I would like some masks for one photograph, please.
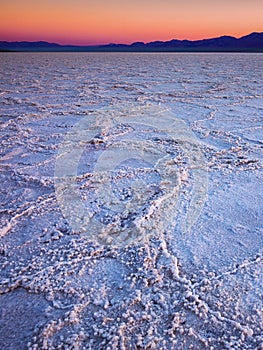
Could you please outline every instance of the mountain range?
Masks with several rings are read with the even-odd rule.
[[[205,39],[192,41],[190,40],[179,40],[175,39],[168,41],[155,41],[146,43],[140,42],[135,42],[131,44],[111,44],[91,46],[63,45],[43,41],[33,42],[29,42],[25,41],[17,42],[0,41],[0,51],[19,52],[263,52],[263,32],[255,32],[237,39],[232,36],[223,36],[215,38]]]

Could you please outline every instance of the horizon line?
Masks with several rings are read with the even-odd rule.
[[[11,40],[13,41],[5,40],[0,40],[0,42],[15,43],[43,43],[54,44],[62,46],[66,46],[85,47],[92,47],[108,45],[127,45],[127,46],[131,45],[135,43],[140,43],[147,44],[155,42],[168,42],[173,40],[184,41],[188,41],[193,42],[205,40],[214,39],[225,37],[231,37],[236,39],[240,39],[249,35],[254,34],[263,34],[263,32],[253,31],[249,33],[238,37],[232,35],[226,34],[221,35],[213,37],[207,37],[199,39],[191,40],[193,39],[178,39],[175,37],[172,38],[167,40],[163,40],[141,41],[134,41],[130,43],[112,42],[103,43],[99,44],[77,44],[67,43],[61,44],[63,43],[49,41],[45,40],[36,40],[32,41],[26,40]]]

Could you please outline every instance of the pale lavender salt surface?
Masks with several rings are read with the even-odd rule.
[[[0,53],[1,145],[1,219],[0,242],[1,275],[0,284],[0,348],[5,350],[38,349],[254,349],[262,349],[262,125],[263,106],[262,91],[263,54],[62,54]]]

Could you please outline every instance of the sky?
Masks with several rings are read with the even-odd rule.
[[[239,37],[254,32],[263,32],[263,0],[0,0],[0,41],[46,41],[64,44],[91,45],[109,43],[131,43],[137,41],[147,42],[157,40],[186,39],[192,40],[229,35]]]

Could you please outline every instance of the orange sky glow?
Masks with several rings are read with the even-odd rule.
[[[262,14],[263,10],[263,0],[257,0],[129,0],[7,0],[0,0],[0,40],[13,41],[37,41],[41,40],[65,44],[88,45],[110,43],[131,43],[137,41],[149,42],[154,40],[187,39],[192,40],[227,35],[238,37],[255,31],[262,32],[263,28]]]

